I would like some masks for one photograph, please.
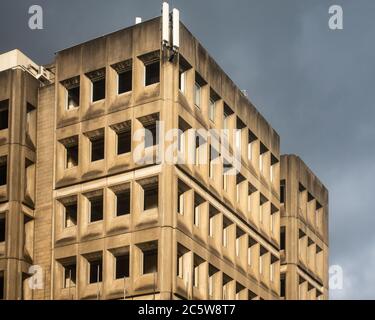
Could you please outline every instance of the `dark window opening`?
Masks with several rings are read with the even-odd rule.
[[[132,70],[128,70],[117,74],[119,75],[118,76],[118,94],[120,94],[132,91]]]
[[[129,277],[129,270],[130,260],[129,253],[128,253],[120,255],[114,257],[116,262],[115,265],[116,270],[115,271],[115,275],[116,279],[121,279],[127,277]]]
[[[0,130],[3,130],[8,128],[9,118],[9,100],[5,100],[0,102]]]
[[[106,85],[105,80],[105,68],[91,72],[87,74],[88,78],[91,80],[92,84],[92,94],[91,99],[92,97],[92,102],[94,102],[105,99],[106,90],[105,85]]]
[[[145,86],[148,86],[160,82],[160,62],[158,61],[154,61],[156,62],[153,62],[145,64]]]
[[[5,240],[5,234],[6,224],[6,220],[4,215],[0,215],[0,242],[4,242]]]
[[[157,145],[157,128],[156,123],[153,123],[145,126],[146,134],[145,146],[146,148],[149,147],[156,145]]]
[[[153,182],[155,183],[145,185],[143,186],[144,198],[144,211],[156,208],[158,207],[158,184],[157,182]]]
[[[94,102],[105,99],[105,78],[101,78],[103,79],[96,80],[92,82],[92,102]]]
[[[130,200],[131,202],[130,194],[130,190],[124,190],[116,194],[116,214],[117,216],[121,216],[130,214]]]
[[[7,158],[5,157],[1,157],[0,160],[0,186],[6,185],[7,183]]]
[[[72,227],[77,225],[77,202],[73,202],[75,203],[70,203],[65,205],[65,228],[67,228]]]
[[[280,233],[280,250],[285,250],[286,242],[286,230],[284,226],[282,228],[281,226]]]
[[[149,250],[143,251],[143,274],[147,274],[157,272],[158,268],[158,253],[157,249],[153,249]]]
[[[64,288],[76,287],[76,262],[71,262],[71,263],[63,265],[64,271]]]
[[[73,167],[78,166],[79,154],[78,140],[78,136],[74,136],[74,137],[67,138],[60,142],[64,145],[65,149],[65,169],[68,169]]]
[[[102,256],[95,258],[89,260],[89,282],[90,284],[100,282],[102,281]]]
[[[98,221],[103,220],[103,196],[99,196],[101,197],[97,197],[89,199],[90,203],[90,222],[94,222]]]
[[[75,87],[74,87],[67,89],[67,109],[70,110],[79,107],[80,101],[80,88],[81,87],[77,86]]]
[[[281,297],[285,297],[286,289],[286,282],[285,275],[281,275],[280,284],[280,295]]]
[[[90,139],[91,143],[91,161],[93,162],[101,160],[105,159],[104,158],[104,135],[103,135],[101,136],[100,136],[93,138]]]
[[[128,131],[121,132],[117,134],[117,155],[124,154],[131,152],[131,130],[126,130]]]
[[[284,203],[285,205],[285,189],[286,191],[285,187],[286,188],[285,184],[285,180],[281,180],[280,185],[280,203]]]

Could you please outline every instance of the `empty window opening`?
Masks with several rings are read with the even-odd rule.
[[[215,216],[219,214],[219,210],[213,206],[211,205],[209,205],[209,228],[208,233],[210,237],[214,237],[215,223]]]
[[[77,202],[77,198],[75,195],[74,197],[70,197],[65,199],[62,199],[61,202],[64,207],[64,227],[67,228],[72,227],[77,225],[77,215],[78,209]]]
[[[7,156],[2,156],[4,157],[0,157],[0,186],[6,185],[7,183]]]
[[[118,94],[120,94],[132,91],[132,60],[130,59],[125,61],[112,65],[113,69],[117,72],[118,82]]]
[[[256,189],[253,185],[249,183],[248,186],[248,190],[247,205],[248,211],[251,212],[253,208],[252,207],[253,203],[253,199],[255,195]]]
[[[148,243],[144,243],[140,245],[139,246],[142,252],[142,264],[141,262],[142,270],[142,274],[147,274],[154,273],[158,271],[158,245],[157,241],[153,241]]]
[[[262,223],[264,218],[265,204],[267,204],[268,200],[263,194],[260,194],[259,207],[259,222]]]
[[[215,179],[214,168],[215,163],[217,163],[219,162],[218,159],[220,155],[220,153],[211,145],[210,144],[209,151],[209,162],[210,160],[209,167],[209,178],[211,179]]]
[[[258,298],[257,294],[250,290],[248,290],[248,300],[256,300]]]
[[[79,107],[80,103],[80,78],[81,77],[78,76],[71,78],[61,82],[65,89],[65,98],[66,96],[65,106],[66,110],[72,110]]]
[[[264,167],[265,163],[264,165],[264,160],[265,156],[268,151],[268,150],[264,144],[262,143],[260,143],[260,148],[259,165],[259,169],[262,174],[263,172]]]
[[[160,81],[160,53],[159,51],[155,51],[144,55],[138,58],[143,61],[144,67],[144,85],[147,86],[161,82]]]
[[[242,238],[245,234],[245,232],[241,229],[237,227],[236,230],[236,256],[239,257],[241,252],[241,242]]]
[[[71,136],[73,137],[66,138],[60,141],[60,142],[65,148],[65,169],[73,168],[74,167],[78,166],[79,154],[78,140],[78,136]]]
[[[131,198],[130,188],[127,188],[129,189],[117,191],[115,194],[116,198],[116,216],[122,216],[130,214],[130,210]]]
[[[242,190],[242,183],[246,180],[245,177],[240,174],[237,174],[236,179],[236,199],[238,203],[240,202]]]
[[[276,265],[278,261],[277,257],[275,257],[275,256],[271,254],[270,269],[270,280],[272,283],[275,279],[276,267]]]
[[[115,261],[115,279],[121,279],[129,277],[130,273],[130,257],[129,252],[122,252],[124,253],[119,253],[114,255]]]
[[[253,159],[254,146],[257,139],[257,138],[254,133],[250,130],[249,129],[248,136],[248,159],[251,160]]]
[[[267,250],[262,246],[260,246],[259,249],[259,274],[263,274],[264,268],[264,263],[265,255],[267,254]]]
[[[178,196],[177,207],[177,211],[180,215],[184,215],[185,213],[185,208],[186,194],[189,189],[189,187],[184,183],[180,180],[178,180]]]
[[[179,117],[179,132],[178,147],[178,151],[183,154],[183,157],[185,155],[186,147],[186,143],[189,131],[190,128],[191,130],[191,127],[183,118]]]
[[[189,251],[189,250],[180,244],[178,242],[177,249],[177,276],[181,278],[185,277],[184,276],[184,259],[187,253],[188,255]]]
[[[248,240],[248,265],[251,266],[252,266],[253,260],[253,251],[254,251],[256,247],[255,247],[257,243],[253,238],[249,237]]]
[[[158,203],[159,199],[158,194],[159,194],[158,187],[158,180],[157,176],[140,182],[141,186],[143,190],[143,209],[144,211],[152,209],[158,208]]]
[[[89,201],[89,221],[90,223],[95,222],[102,220],[103,220],[103,193],[101,190],[87,196]]]
[[[215,284],[214,282],[215,278],[215,276],[219,271],[218,269],[213,266],[214,265],[209,264],[208,273],[209,278],[208,285],[209,296],[213,296]]]
[[[91,91],[92,89],[91,97],[91,101],[94,102],[105,99],[106,92],[105,73],[105,68],[98,70],[86,74],[91,81]]]
[[[197,227],[199,227],[201,222],[201,214],[202,206],[204,202],[204,200],[198,193],[194,193],[194,225]]]
[[[75,287],[76,285],[76,272],[77,268],[76,263],[76,258],[74,257],[75,258],[70,258],[65,261],[61,262],[63,269],[63,277],[64,275],[63,287],[66,288]]]
[[[201,264],[205,261],[202,258],[197,255],[194,254],[194,258],[193,273],[193,283],[194,287],[198,288],[200,284],[200,268]]]
[[[89,266],[89,284],[97,283],[102,281],[102,272],[103,266],[102,255],[101,254],[97,255],[91,256],[87,258]]]
[[[229,292],[229,288],[231,281],[233,281],[234,280],[227,275],[223,273],[223,281],[222,279],[223,287],[222,298],[223,300],[227,300],[230,299]]]
[[[245,287],[239,283],[237,281],[236,284],[236,300],[240,300],[241,298],[241,294],[245,289]]]
[[[90,142],[91,160],[91,162],[99,161],[104,159],[105,147],[105,143],[104,130],[103,128],[84,134],[89,138]]]
[[[276,230],[276,223],[278,210],[277,207],[272,204],[271,204],[270,221],[270,229],[271,233],[274,233]]]
[[[149,115],[145,116],[138,119],[142,124],[144,128],[145,132],[144,142],[145,144],[145,148],[151,147],[157,145],[159,142],[158,135],[158,131],[159,113]]]
[[[9,100],[2,100],[4,101],[0,101],[0,130],[3,130],[8,128],[9,120]]]
[[[117,155],[125,154],[131,152],[132,135],[131,134],[131,121],[129,120],[122,123],[111,126],[111,127],[115,132],[116,133]]]
[[[276,169],[276,165],[278,164],[279,160],[272,154],[271,153],[271,158],[270,175],[270,181],[273,182],[275,181]]]
[[[224,217],[223,218],[223,231],[222,240],[223,246],[227,248],[229,244],[229,229],[232,224],[232,222],[228,219]]]
[[[210,121],[215,122],[216,114],[216,106],[217,102],[220,98],[213,89],[210,89],[209,109],[209,117]]]
[[[280,277],[280,296],[283,298],[285,298],[286,290],[286,274],[281,274]]]
[[[285,204],[285,196],[286,186],[286,182],[285,180],[281,180],[280,183],[280,202],[281,204]]]
[[[229,121],[231,117],[234,113],[232,109],[225,103],[224,104],[223,121],[223,128],[224,130],[228,130],[229,128]],[[227,132],[223,132],[226,134],[227,134]]]
[[[284,226],[283,225],[280,229],[280,250],[285,250],[286,246],[286,227]]]
[[[195,75],[194,95],[194,103],[196,107],[201,108],[202,106],[202,89],[206,84],[206,83],[200,75],[196,72]]]
[[[5,214],[0,214],[0,242],[4,242],[5,240],[6,223],[6,221]]]
[[[179,59],[179,89],[184,95],[186,92],[186,88],[187,76],[188,70],[192,69],[191,68],[191,66],[180,54]]]

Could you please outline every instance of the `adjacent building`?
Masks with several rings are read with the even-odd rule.
[[[58,52],[52,65],[39,67],[17,50],[0,56],[0,299],[237,299],[241,300],[327,298],[328,216],[328,192],[299,159],[293,156],[280,157],[280,137],[182,23],[178,25],[179,45],[173,47],[162,41],[163,19],[156,18]],[[165,150],[175,145],[175,163],[165,160]],[[204,134],[214,129],[236,130],[235,134]],[[238,154],[239,170],[233,163],[233,154]],[[224,140],[229,146],[226,153],[219,146]],[[171,129],[179,129],[178,134],[167,135]]]

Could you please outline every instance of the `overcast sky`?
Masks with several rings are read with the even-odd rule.
[[[330,292],[332,298],[374,299],[375,295],[375,214],[374,210],[375,146],[375,89],[375,46],[374,42],[375,20],[375,0],[236,0],[175,0],[170,2],[181,10],[181,19],[241,89],[247,90],[250,99],[281,136],[281,148],[283,153],[297,153],[320,178],[330,191],[330,264],[340,264],[344,270],[344,289]],[[35,62],[43,64],[51,62],[56,51],[133,24],[136,16],[146,19],[160,15],[161,1],[91,0],[19,0],[15,1],[1,0],[0,5],[0,52],[18,48],[31,57]],[[341,4],[344,11],[344,30],[334,32],[328,28],[328,7],[333,4]],[[40,4],[44,10],[44,31],[31,31],[28,27],[28,7],[33,4]]]

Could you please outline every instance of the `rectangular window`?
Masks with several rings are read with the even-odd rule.
[[[137,119],[141,122],[145,131],[144,143],[145,147],[146,148],[154,146],[158,144],[159,143],[158,130],[159,114],[157,113],[153,113],[155,114],[148,115]]]
[[[74,257],[74,261],[68,262],[70,263],[65,263],[63,264],[64,274],[64,283],[63,281],[64,288],[76,287],[76,262]]]
[[[9,100],[2,100],[4,101],[0,101],[0,130],[3,130],[8,128],[9,118]]]
[[[5,214],[0,214],[0,242],[4,242],[5,240],[6,223]]]
[[[72,227],[77,225],[77,200],[75,197],[75,200],[73,200],[64,204],[64,209],[65,213],[64,220],[64,227],[67,228]]]
[[[201,206],[204,202],[204,200],[199,194],[195,193],[194,194],[194,225],[197,227],[201,226],[200,225],[200,218],[201,211],[200,213],[201,207]]]
[[[0,157],[0,186],[6,185],[7,183],[7,156],[2,156],[4,157]]]
[[[216,102],[211,98],[210,97],[209,108],[209,119],[213,122],[215,122],[216,108]]]
[[[93,137],[90,138],[91,146],[91,162],[99,161],[104,159],[105,141],[104,143],[104,131],[103,129],[103,134]]]
[[[65,104],[65,109],[68,110],[73,110],[79,107],[80,103],[80,77],[78,76],[61,82],[65,89],[65,95],[66,99]]]
[[[132,91],[132,59],[128,59],[130,60],[123,61],[112,65],[112,68],[116,71],[118,80],[118,95],[128,92]]]
[[[160,82],[160,61],[154,61],[156,62],[152,62],[145,64],[145,86],[148,86]]]
[[[118,155],[125,154],[131,152],[131,130],[127,130],[122,132],[117,133],[117,153]]]
[[[285,226],[282,226],[280,229],[280,250],[285,250],[286,246],[286,230]]]
[[[65,148],[65,169],[69,169],[78,166],[79,157],[79,153],[78,136],[74,136],[61,140],[63,141],[60,141]]]
[[[128,190],[122,190],[116,193],[116,216],[121,216],[130,214],[130,206],[131,198],[130,189],[126,189]]]
[[[129,277],[130,271],[130,259],[129,252],[121,254],[118,255],[115,255],[115,279],[121,279]]]
[[[102,256],[98,256],[100,257],[95,257],[89,258],[88,262],[89,264],[89,284],[97,283],[102,281],[102,270],[103,266]]]
[[[196,107],[200,108],[201,106],[201,87],[196,81],[195,83],[194,98],[194,102]]]
[[[187,73],[191,68],[191,67],[189,63],[180,55],[179,58],[179,89],[184,95],[186,92]]]
[[[155,273],[158,269],[158,252],[157,248],[153,249],[143,251],[143,274]]]
[[[141,181],[141,186],[143,190],[143,209],[144,211],[152,209],[158,208],[158,203],[159,199],[158,194],[158,178],[156,177],[157,178],[152,178],[145,181]]]
[[[280,202],[281,204],[285,204],[285,193],[286,189],[285,180],[281,180],[280,183]]]
[[[126,70],[128,71],[124,71],[118,74],[118,94],[126,93],[132,91],[132,71],[130,70]]]
[[[89,198],[90,208],[90,217],[89,222],[91,223],[103,220],[103,195],[96,195],[96,196]]]
[[[102,68],[102,69],[91,72],[86,74],[91,81],[91,88],[92,92],[91,97],[91,101],[94,102],[99,101],[105,99],[106,91],[105,72],[105,68]]]

